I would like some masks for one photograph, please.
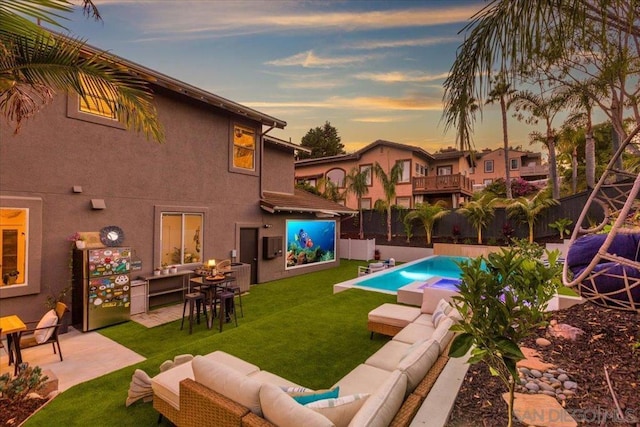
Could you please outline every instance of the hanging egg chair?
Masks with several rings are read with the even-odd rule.
[[[566,286],[574,288],[585,299],[606,307],[640,312],[640,174],[631,173],[621,169],[622,154],[627,151],[640,156],[640,126],[637,126],[616,152],[589,197],[580,215],[572,234],[563,270],[563,281]],[[588,213],[591,207],[598,204],[604,211],[604,220],[593,227],[583,228],[588,219]]]

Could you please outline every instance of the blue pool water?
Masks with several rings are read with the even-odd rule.
[[[464,262],[470,259],[465,257],[439,256],[432,256],[416,263],[411,263],[405,266],[400,265],[382,273],[377,273],[364,277],[354,285],[356,286],[388,291],[396,291],[400,288],[416,281],[425,281],[435,277],[439,277],[443,278],[428,286],[432,286],[449,289],[455,288],[458,283],[462,272],[456,262]]]

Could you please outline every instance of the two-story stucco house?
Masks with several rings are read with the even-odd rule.
[[[295,164],[296,182],[305,182],[316,186],[320,178],[329,179],[341,189],[345,188],[344,179],[354,168],[359,171],[370,170],[368,177],[369,191],[362,199],[362,209],[372,209],[376,200],[384,198],[384,190],[378,179],[371,171],[374,164],[378,163],[387,174],[396,163],[402,163],[402,176],[396,186],[396,199],[392,203],[408,208],[413,208],[416,204],[424,201],[432,203],[442,200],[452,207],[456,207],[472,194],[471,182],[459,170],[459,159],[452,163],[443,158],[441,163],[432,155],[419,147],[382,140],[378,140],[351,154],[342,155],[323,158],[298,160]],[[348,192],[345,205],[354,209],[358,207],[356,196]],[[435,171],[435,166],[441,164],[442,168]]]
[[[476,153],[476,167],[471,176],[474,183],[474,189],[480,189],[500,178],[506,178],[505,163],[505,152],[504,148],[493,149],[486,149]],[[508,154],[508,164],[511,179],[520,178],[529,181],[548,180],[548,166],[541,163],[541,153],[513,149],[509,149]]]
[[[394,164],[400,162],[403,166],[403,175],[396,187],[396,195],[395,204],[408,208],[414,208],[416,204],[423,202],[433,203],[441,199],[451,208],[456,208],[470,198],[475,190],[479,190],[497,179],[505,177],[504,160],[504,149],[486,150],[474,153],[449,147],[432,154],[418,147],[388,141],[378,140],[353,153],[322,158],[299,160],[295,162],[295,182],[305,182],[316,187],[320,179],[327,179],[338,185],[339,189],[345,191],[345,177],[354,169],[360,171],[370,169],[377,161],[387,173]],[[509,156],[511,178],[521,177],[528,180],[547,179],[547,166],[541,165],[541,154],[518,150],[509,150]],[[362,199],[362,209],[372,209],[376,200],[384,197],[383,188],[375,175],[369,174],[369,191]],[[358,209],[357,197],[348,191],[344,202],[349,208]]]
[[[125,130],[118,121],[82,104],[77,94],[58,93],[52,103],[23,125],[19,133],[3,123],[0,128],[0,213],[2,274],[18,271],[17,281],[0,285],[0,311],[4,314],[16,314],[26,320],[38,319],[44,312],[47,295],[57,294],[70,284],[70,236],[77,232],[96,237],[104,227],[117,226],[125,233],[120,245],[131,247],[137,270],[132,272],[132,278],[151,276],[154,268],[166,263],[178,266],[179,270],[192,270],[210,259],[231,259],[251,266],[252,284],[335,266],[339,263],[338,245],[329,241],[305,247],[317,257],[297,257],[293,264],[287,260],[300,225],[321,220],[334,227],[332,238],[339,238],[340,214],[352,214],[353,210],[302,191],[294,191],[294,154],[301,147],[267,135],[273,129],[286,127],[285,121],[244,106],[124,59],[115,57],[122,67],[147,78],[154,93],[154,102],[167,139],[162,144],[147,140],[143,135]],[[174,295],[181,302],[181,293]]]

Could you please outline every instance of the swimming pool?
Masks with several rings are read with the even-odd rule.
[[[421,259],[386,270],[382,272],[361,277],[353,281],[352,287],[363,288],[367,288],[384,292],[396,293],[401,287],[417,282],[423,282],[423,286],[437,287],[456,291],[461,273],[459,266],[455,263],[469,261],[471,258],[436,255]],[[429,280],[434,278],[442,278],[439,280]]]

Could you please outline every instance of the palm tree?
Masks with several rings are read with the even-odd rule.
[[[419,220],[422,224],[426,233],[426,241],[427,245],[431,245],[432,241],[432,233],[435,222],[448,214],[450,211],[446,209],[446,204],[440,200],[434,204],[430,204],[427,202],[417,204],[415,209],[405,215],[405,221],[410,221]]]
[[[338,185],[332,181],[327,177],[323,177],[318,180],[317,188],[321,196],[326,199],[331,201],[338,202],[342,201],[346,198],[344,193],[340,193]]]
[[[165,138],[152,99],[152,93],[146,81],[131,74],[114,64],[109,55],[103,52],[96,53],[87,47],[82,40],[54,33],[30,21],[30,17],[59,28],[64,28],[55,20],[62,17],[61,13],[73,13],[73,3],[66,0],[22,0],[10,2],[4,1],[0,9],[0,113],[9,121],[15,123],[16,133],[24,121],[38,112],[43,106],[52,101],[56,90],[75,92],[87,103],[90,95],[108,104],[118,120],[128,128],[143,132],[160,142]],[[98,10],[90,0],[83,0],[85,14],[101,21]]]
[[[529,124],[537,124],[539,120],[543,120],[546,128],[546,131],[544,143],[548,150],[549,176],[552,186],[552,195],[554,199],[560,198],[559,181],[557,171],[555,141],[556,143],[556,135],[553,126],[553,121],[558,113],[564,109],[564,104],[566,100],[566,95],[561,93],[555,94],[552,93],[550,97],[546,95],[541,79],[538,82],[541,93],[537,94],[527,90],[516,93],[511,100],[510,105],[514,105],[517,113],[516,116],[519,120],[523,120]]]
[[[345,192],[347,193],[352,192],[356,197],[358,202],[359,216],[359,238],[364,239],[363,224],[362,197],[367,194],[369,190],[368,181],[369,180],[370,168],[366,168],[361,171],[355,166],[345,178]]]
[[[602,81],[592,79],[585,82],[579,82],[570,84],[566,90],[567,100],[573,107],[576,111],[571,115],[571,121],[585,127],[585,172],[587,188],[592,189],[595,185],[595,171],[596,167],[595,140],[593,134],[593,127],[592,116],[594,104],[593,99],[604,91]]]
[[[506,83],[515,83],[523,73],[539,66],[546,66],[548,70],[567,68],[588,69],[578,61],[572,63],[577,53],[594,52],[593,57],[609,57],[606,53],[599,56],[596,50],[599,40],[614,31],[617,39],[603,45],[625,53],[637,47],[632,40],[640,37],[640,26],[637,19],[637,2],[626,0],[613,0],[602,2],[595,2],[579,0],[555,0],[541,1],[519,0],[493,0],[471,18],[471,22],[463,28],[464,42],[458,49],[455,61],[445,82],[443,119],[447,127],[472,121],[478,109],[472,111],[464,100],[471,98],[483,101],[491,87],[491,81],[497,69],[503,70]],[[620,67],[619,71],[632,75],[635,71],[628,67]],[[609,66],[612,76],[618,77]]]
[[[374,173],[379,180],[383,188],[384,195],[385,199],[380,199],[375,202],[376,209],[384,209],[386,211],[387,241],[391,241],[391,208],[396,196],[396,185],[402,176],[403,168],[403,164],[400,162],[395,163],[391,168],[388,175],[377,161],[376,162],[373,167]]]
[[[495,213],[493,205],[494,205],[496,199],[487,194],[484,194],[478,198],[465,203],[462,207],[458,208],[457,212],[465,216],[469,221],[473,227],[477,230],[478,244],[482,244],[482,230],[487,227],[493,218]]]
[[[572,115],[564,123],[558,135],[558,155],[557,157],[560,163],[564,163],[567,159],[570,164],[571,174],[571,194],[576,194],[578,186],[578,148],[585,139],[585,135],[583,130],[574,126],[576,116]]]
[[[510,84],[505,81],[504,77],[500,74],[493,82],[493,88],[488,94],[489,98],[484,104],[492,104],[495,102],[499,102],[501,110],[503,134],[503,141],[506,188],[506,199],[512,199],[512,194],[510,172],[509,147],[507,123],[507,113],[509,102],[511,97],[516,91],[512,89]]]
[[[541,213],[550,207],[558,204],[558,201],[552,198],[547,188],[540,191],[530,199],[524,197],[520,197],[512,201],[507,207],[508,216],[517,218],[522,222],[528,224],[529,234],[529,242],[534,243],[534,225]]]

